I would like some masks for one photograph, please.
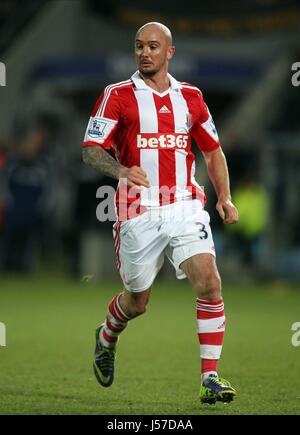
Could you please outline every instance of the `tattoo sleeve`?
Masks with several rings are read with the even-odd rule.
[[[113,178],[118,179],[120,168],[123,166],[116,160],[106,151],[100,147],[87,147],[83,148],[82,155],[83,162],[91,166],[98,171],[99,171],[105,175]]]

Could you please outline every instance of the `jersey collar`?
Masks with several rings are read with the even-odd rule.
[[[146,84],[144,80],[141,77],[138,70],[131,76],[131,79],[137,89],[151,90],[156,93],[158,93]],[[170,87],[172,90],[176,90],[180,89],[180,85],[178,81],[172,76],[168,73],[168,77],[170,81]]]

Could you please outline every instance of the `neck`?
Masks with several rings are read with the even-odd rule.
[[[167,71],[160,71],[152,75],[147,76],[140,72],[139,73],[141,77],[149,87],[160,93],[162,93],[169,89],[170,85],[170,81],[168,76]]]

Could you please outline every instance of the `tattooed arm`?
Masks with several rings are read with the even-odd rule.
[[[122,165],[116,160],[106,151],[102,148],[97,146],[98,147],[87,147],[83,148],[82,154],[83,162],[91,166],[98,171],[105,175],[115,179],[127,178],[127,182],[130,187],[137,186],[142,186],[149,187],[149,183],[146,177],[146,174],[141,167],[135,166],[128,168]]]
[[[82,151],[82,158],[84,163],[89,165],[93,167],[93,168],[107,176],[111,177],[115,179],[119,179],[120,177],[119,173],[122,166],[119,162],[112,157],[107,151],[100,147],[85,147]]]

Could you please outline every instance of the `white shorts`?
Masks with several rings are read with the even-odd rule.
[[[132,219],[114,224],[113,231],[117,261],[117,266],[126,289],[133,292],[140,292],[150,288],[164,262],[165,254],[175,268],[177,279],[183,279],[187,277],[180,268],[181,263],[194,255],[202,253],[208,253],[215,256],[215,250],[210,225],[210,218],[208,212],[204,210],[200,200],[186,200],[163,206],[154,208]]]

